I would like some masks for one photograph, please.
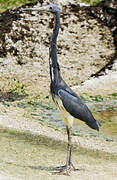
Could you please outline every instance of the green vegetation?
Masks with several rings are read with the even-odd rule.
[[[2,12],[8,9],[11,9],[24,4],[36,2],[38,0],[6,0],[8,1],[4,0],[0,0],[0,12]],[[73,0],[76,2],[80,2],[87,3],[93,5],[94,5],[100,2],[102,0]]]
[[[97,102],[99,102],[103,101],[103,97],[99,95],[95,96],[90,96],[91,100]]]
[[[114,94],[110,94],[110,96],[117,97],[117,93],[112,93]]]
[[[116,93],[109,94],[106,96],[97,95],[93,96],[86,93],[81,94],[80,97],[84,102],[91,102],[91,101],[99,103],[98,102],[110,101],[111,100],[112,101],[117,100],[117,93],[115,92]]]
[[[76,2],[80,2],[92,5],[95,5],[101,1],[102,0],[73,0]]]
[[[0,12],[2,12],[8,9],[11,9],[24,4],[29,3],[36,2],[36,0],[6,0],[8,1],[4,0],[0,0]]]
[[[89,3],[93,5],[95,5],[101,1],[102,0],[83,0],[84,3]]]
[[[96,96],[89,95],[86,93],[82,93],[84,94],[80,95],[80,98],[85,102],[92,102],[90,101],[96,102],[100,102],[104,101],[103,97],[100,95],[94,95]],[[107,97],[106,96],[106,98],[107,98]]]

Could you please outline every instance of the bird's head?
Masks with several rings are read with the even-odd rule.
[[[50,12],[55,14],[60,11],[59,7],[57,5],[53,4],[49,4],[49,5],[37,8],[26,8],[23,10],[30,11],[45,11]]]
[[[60,10],[58,6],[54,4],[49,4],[51,5],[45,6],[47,7],[47,11],[52,13],[56,13],[56,12],[60,11]]]

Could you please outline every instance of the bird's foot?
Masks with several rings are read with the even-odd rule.
[[[81,169],[76,169],[72,163],[69,164],[71,165],[66,165],[54,168],[56,169],[53,170],[55,170],[54,174],[60,174],[69,175],[71,171],[76,171]]]

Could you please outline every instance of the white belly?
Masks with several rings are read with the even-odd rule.
[[[74,117],[69,114],[64,107],[61,100],[57,95],[55,98],[56,105],[58,106],[58,107],[63,119],[64,119],[64,121],[65,125],[69,127],[69,128],[72,127],[74,121]]]

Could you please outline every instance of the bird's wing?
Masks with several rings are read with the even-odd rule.
[[[80,98],[74,96],[68,92],[62,89],[61,88],[58,92],[58,94],[60,98],[62,101],[64,107],[70,114],[76,118],[77,118],[84,121],[84,118],[85,114],[83,113],[87,113],[87,109],[85,104],[82,102]]]
[[[95,129],[97,129],[98,131],[99,127],[98,128],[99,124],[97,124],[97,120],[95,120],[92,114],[88,108],[78,96],[77,97],[62,89],[61,88],[58,92],[58,96],[59,96],[61,100],[63,105],[67,112],[68,112],[74,117],[79,119],[83,121],[92,128]]]
[[[66,83],[63,79],[62,79],[59,84],[59,87],[62,87],[59,89],[61,89],[67,92],[72,95],[72,96],[77,97],[81,100],[77,95]]]

